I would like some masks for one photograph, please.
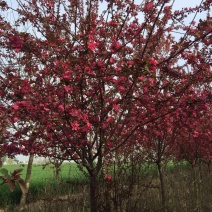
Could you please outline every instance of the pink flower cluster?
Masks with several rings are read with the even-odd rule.
[[[149,61],[151,65],[155,66],[159,63],[153,58],[149,58],[151,59]]]
[[[8,42],[11,47],[12,48],[14,49],[16,53],[20,52],[23,46],[23,42],[24,43],[22,39],[18,36],[10,34],[8,36],[9,42]]]
[[[153,2],[148,2],[150,3],[146,3],[143,8],[144,11],[147,12],[148,12],[153,9],[154,5]]]

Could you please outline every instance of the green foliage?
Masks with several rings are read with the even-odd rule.
[[[1,174],[3,174],[3,176],[8,176],[8,170],[4,168],[1,168],[0,171]]]
[[[0,172],[2,175],[0,177],[2,184],[5,183],[7,183],[10,191],[13,192],[15,190],[16,186],[15,182],[17,182],[21,189],[22,193],[25,193],[26,191],[26,185],[23,179],[21,179],[20,174],[23,170],[24,169],[16,169],[9,173],[8,169],[2,168],[1,167]]]

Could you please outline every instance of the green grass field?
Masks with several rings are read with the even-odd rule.
[[[30,183],[29,199],[32,201],[38,197],[42,195],[46,195],[50,193],[53,195],[60,193],[61,194],[76,190],[76,185],[88,182],[86,178],[79,170],[75,163],[66,163],[61,166],[60,179],[60,184],[58,185],[55,178],[54,174],[53,165],[48,165],[44,169],[42,165],[33,165]],[[4,185],[0,185],[0,207],[5,207],[5,205],[18,204],[21,196],[21,191],[17,184],[15,192],[10,192],[7,184],[2,184]],[[4,165],[3,168],[5,168],[9,171],[13,172],[13,170],[23,168],[23,170],[21,173],[21,178],[25,180],[27,166],[22,167],[21,165]]]

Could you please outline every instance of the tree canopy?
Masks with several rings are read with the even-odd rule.
[[[17,0],[17,8],[8,5],[6,1],[1,1],[0,32],[0,53],[1,57],[0,92],[1,131],[5,138],[1,140],[1,154],[6,154],[14,155],[18,153],[27,154],[34,153],[38,155],[57,157],[66,160],[73,160],[87,168],[91,178],[99,173],[105,160],[115,151],[130,145],[151,145],[151,142],[145,142],[155,135],[159,136],[165,127],[168,134],[175,130],[184,145],[179,144],[180,148],[187,145],[191,127],[194,138],[197,134],[211,147],[211,138],[210,133],[204,133],[203,126],[211,126],[205,122],[211,114],[211,58],[212,22],[210,14],[211,0],[203,0],[199,6],[191,8],[184,8],[178,12],[174,10],[174,1],[166,0],[152,1],[114,0],[110,1],[88,0]],[[8,21],[5,16],[9,10],[14,12],[14,21]],[[198,13],[205,14],[198,20],[194,19]],[[192,15],[192,20],[185,24],[186,17]]]

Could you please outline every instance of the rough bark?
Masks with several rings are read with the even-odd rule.
[[[159,176],[160,182],[161,194],[161,198],[162,208],[163,212],[167,211],[166,210],[166,199],[165,190],[164,177],[162,171],[161,164],[159,161],[157,164]]]
[[[90,212],[97,212],[98,210],[97,195],[98,184],[97,180],[97,176],[96,172],[93,172],[90,177]]]
[[[22,192],[22,194],[19,206],[20,211],[23,210],[26,204],[27,196],[29,190],[30,180],[32,168],[34,156],[35,155],[31,154],[30,155],[28,162],[27,171],[25,180],[26,186],[26,192]]]

